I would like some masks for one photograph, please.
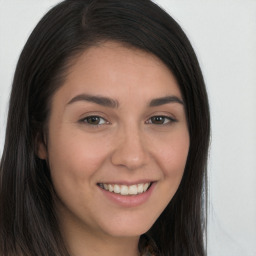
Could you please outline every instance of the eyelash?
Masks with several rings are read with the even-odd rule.
[[[172,117],[163,115],[156,115],[151,117],[144,123],[149,124],[151,124],[159,126],[162,125],[170,125],[175,122],[177,122],[177,120]],[[90,115],[92,116],[88,116],[80,120],[79,122],[84,123],[87,125],[94,127],[101,127],[99,126],[110,124],[106,119],[100,116],[94,115]],[[95,121],[96,119],[100,121],[99,123],[95,124],[89,123],[89,120],[94,118]],[[160,120],[160,123],[152,123],[153,119],[158,119],[156,118],[164,120],[162,124]],[[105,123],[102,123],[102,119],[103,121]]]
[[[177,120],[172,117],[163,115],[155,115],[157,116],[153,116],[149,118],[146,122],[147,124],[162,125],[169,125],[175,122],[177,122]],[[164,122],[162,123],[152,123],[152,119],[156,118],[155,119],[157,118],[164,119]]]
[[[103,117],[95,115],[91,115],[93,116],[88,116],[80,120],[81,123],[85,123],[85,124],[93,127],[97,127],[107,124],[111,124],[107,121],[105,121],[107,120],[103,118]],[[87,121],[94,118],[95,119],[101,120],[99,124],[91,124]],[[103,122],[101,121],[104,120],[104,123],[100,123]]]

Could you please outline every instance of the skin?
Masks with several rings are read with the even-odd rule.
[[[62,87],[53,95],[48,127],[47,150],[42,142],[39,146],[39,157],[48,161],[50,167],[53,184],[57,193],[56,208],[62,234],[72,256],[95,255],[138,255],[138,242],[140,235],[144,233],[150,228],[173,197],[181,181],[185,166],[189,147],[189,136],[184,107],[181,102],[162,102],[157,106],[149,106],[153,99],[174,96],[182,102],[182,97],[176,79],[170,71],[157,57],[137,49],[126,47],[114,42],[107,42],[95,47],[91,47],[78,57],[68,72],[66,79]],[[141,180],[147,180],[154,181],[154,188],[148,199],[143,203],[134,207],[125,207],[112,201],[107,198],[97,183],[133,182]],[[82,94],[106,97],[115,101],[115,106],[106,106],[76,97]],[[93,121],[87,116],[98,116],[99,118]],[[154,116],[160,117],[160,122],[155,122]]]

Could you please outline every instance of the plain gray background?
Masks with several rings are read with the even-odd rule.
[[[212,137],[209,167],[209,200],[208,237],[208,256],[256,256],[256,122],[256,0],[156,0],[154,1],[166,9],[179,23],[183,28],[192,42],[201,64],[208,90],[211,109],[212,123]],[[13,75],[18,57],[24,44],[33,28],[46,11],[60,1],[54,0],[0,0],[0,155],[2,153],[8,104],[8,99]]]

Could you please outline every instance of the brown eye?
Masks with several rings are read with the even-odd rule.
[[[98,116],[90,116],[88,117],[87,117],[82,120],[83,122],[88,124],[91,125],[96,125],[94,126],[105,124],[106,122],[107,121],[103,118]]]
[[[150,118],[148,122],[148,123],[158,125],[162,125],[171,123],[175,121],[173,118],[165,116],[154,116]]]

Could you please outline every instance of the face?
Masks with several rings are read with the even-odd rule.
[[[189,148],[189,136],[181,93],[175,78],[169,70],[157,57],[136,49],[127,48],[117,43],[109,42],[96,47],[89,48],[77,59],[70,69],[63,86],[53,95],[48,127],[47,150],[41,143],[39,147],[39,156],[47,160],[49,164],[53,183],[58,199],[56,203],[56,208],[60,223],[70,229],[75,227],[97,235],[104,234],[114,237],[123,236],[127,237],[138,236],[145,232],[150,228],[173,197],[180,183],[183,174]]]

